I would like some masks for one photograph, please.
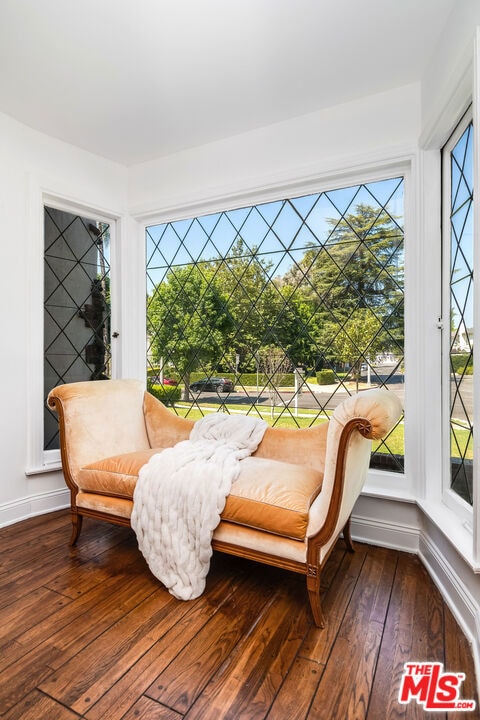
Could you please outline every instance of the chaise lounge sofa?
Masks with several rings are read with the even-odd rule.
[[[306,575],[308,595],[315,625],[323,628],[324,620],[320,602],[320,572],[341,532],[348,547],[353,550],[350,534],[350,515],[363,486],[369,465],[372,439],[384,438],[399,420],[402,405],[395,394],[385,389],[374,388],[346,397],[336,408],[329,420],[307,429],[268,428],[256,452],[241,461],[240,475],[233,485],[212,540],[213,549]],[[176,415],[145,390],[141,382],[134,380],[107,380],[66,384],[53,388],[48,397],[48,404],[59,416],[62,465],[65,480],[71,494],[72,544],[78,542],[83,516],[130,526],[134,491],[140,469],[152,455],[189,438],[194,422]]]

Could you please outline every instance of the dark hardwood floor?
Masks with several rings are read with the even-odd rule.
[[[433,717],[437,720],[479,718],[473,664],[469,646],[417,557],[387,549],[358,544],[355,554],[347,553],[339,540],[322,576],[327,625],[323,630],[313,627],[306,600],[304,577],[220,554],[214,556],[204,596],[186,603],[173,599],[152,575],[138,551],[132,530],[86,519],[77,548],[69,548],[70,522],[67,511],[36,517],[1,530],[0,645],[0,715],[7,720],[72,720],[79,717],[91,720],[191,720],[195,719],[310,720],[380,720]],[[404,663],[409,661],[442,662],[449,671],[466,673],[460,696],[477,701],[476,712],[427,712],[414,700],[403,706],[397,700]]]

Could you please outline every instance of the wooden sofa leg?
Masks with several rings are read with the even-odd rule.
[[[71,513],[72,525],[72,532],[70,541],[70,545],[73,546],[76,544],[82,528],[83,517],[76,509],[72,509]]]
[[[325,621],[322,609],[321,610],[320,589],[320,568],[317,566],[309,565],[307,572],[307,589],[311,610],[315,625],[320,628],[325,628]]]
[[[351,552],[355,552],[355,548],[351,536],[351,517],[349,517],[343,529],[343,536],[347,549]]]

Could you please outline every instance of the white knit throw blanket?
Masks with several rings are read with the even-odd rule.
[[[211,540],[232,485],[240,471],[240,460],[254,452],[263,438],[267,423],[259,418],[214,413],[196,422],[188,439],[155,455],[141,468],[134,493],[131,524],[136,534],[140,549],[152,572],[177,599],[187,600],[197,597],[204,591],[212,553]]]

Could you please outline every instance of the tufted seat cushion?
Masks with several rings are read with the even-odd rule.
[[[240,475],[233,484],[221,516],[226,521],[298,540],[305,540],[310,506],[320,491],[323,477],[319,471],[308,467],[269,459],[249,456],[240,462]],[[85,466],[78,471],[78,482],[81,492],[113,496],[121,498],[132,499],[140,468],[160,449],[155,448],[105,458]]]

